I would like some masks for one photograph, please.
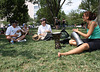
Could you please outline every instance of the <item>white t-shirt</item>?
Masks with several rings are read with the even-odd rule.
[[[18,32],[17,31],[17,30],[21,30],[21,29],[18,25],[15,29],[13,26],[9,26],[11,27],[8,27],[6,31],[6,35],[13,35]]]
[[[47,24],[45,26],[41,25],[39,26],[38,31],[38,35],[43,33],[47,30],[51,31],[52,33],[51,26]]]

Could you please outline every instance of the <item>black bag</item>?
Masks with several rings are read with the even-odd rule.
[[[61,39],[64,39],[69,37],[69,35],[66,30],[65,32],[65,29],[62,29],[61,34]]]
[[[47,33],[47,34],[43,40],[49,41],[47,40],[52,40],[53,36],[52,38],[52,33]]]
[[[70,41],[69,34],[67,33],[68,32],[64,30],[66,29],[62,29],[61,34],[61,39],[64,39],[59,41],[61,42],[59,43],[65,44],[69,44],[69,39]]]

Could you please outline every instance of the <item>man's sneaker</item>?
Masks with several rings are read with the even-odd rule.
[[[18,40],[18,42],[23,42],[27,40],[25,39],[21,40]]]
[[[16,41],[19,42],[21,42],[21,40]]]
[[[14,44],[14,41],[12,40],[9,42],[12,44]]]
[[[22,41],[26,41],[26,39],[25,39]]]

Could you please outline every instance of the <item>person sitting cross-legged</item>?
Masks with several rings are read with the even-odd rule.
[[[82,44],[78,47],[74,49],[67,52],[63,53],[58,52],[58,57],[62,57],[60,56],[65,55],[78,54],[86,50],[90,51],[94,51],[95,50],[100,49],[100,30],[99,25],[93,20],[97,17],[94,15],[95,14],[89,11],[85,11],[87,12],[84,12],[83,17],[83,21],[87,22],[87,33],[86,34],[82,32],[77,29],[73,29],[74,32],[76,32],[82,36],[86,38],[87,39],[82,39],[84,43]],[[77,44],[75,40],[71,40],[70,39],[69,44],[73,45],[77,45]]]
[[[28,33],[29,35],[29,29],[25,23],[22,30],[23,32],[23,33],[27,35]]]
[[[46,18],[43,18],[39,21],[41,21],[41,24],[38,29],[38,34],[41,38],[41,40],[45,40],[45,39],[50,37],[48,36],[51,36],[50,32],[51,33],[52,32],[51,27],[49,24],[46,24]]]
[[[9,42],[13,43],[17,41],[18,42],[19,42],[24,39],[26,35],[21,35],[22,30],[21,29],[18,25],[17,27],[17,24],[18,22],[14,20],[15,21],[11,21],[12,26],[11,24],[11,26],[7,28],[6,32],[5,36],[6,34],[6,38]],[[25,41],[26,41],[26,40],[25,39]]]

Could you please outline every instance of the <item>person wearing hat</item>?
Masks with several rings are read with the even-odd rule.
[[[23,39],[24,37],[25,39],[25,36],[21,36],[21,28],[18,26],[17,25],[18,22],[15,20],[13,21],[11,21],[11,26],[7,28],[5,35],[6,35],[6,39],[10,42],[13,43],[15,41],[19,41]]]
[[[46,24],[46,18],[43,18],[39,21],[41,21],[41,24],[38,29],[38,35],[41,36],[42,41],[43,40],[47,34],[47,33],[51,33],[52,32],[51,27],[49,24]]]

